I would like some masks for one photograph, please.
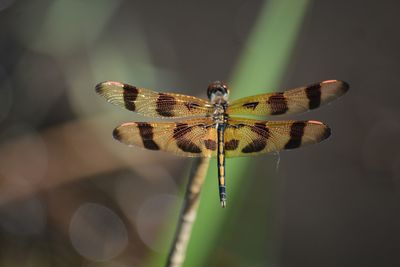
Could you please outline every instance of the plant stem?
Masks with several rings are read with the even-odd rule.
[[[189,181],[187,185],[183,204],[173,242],[171,246],[166,266],[169,267],[179,267],[183,265],[186,255],[186,251],[192,231],[193,224],[196,220],[197,212],[200,200],[200,194],[207,172],[210,160],[210,158],[196,158],[193,163],[190,173]]]

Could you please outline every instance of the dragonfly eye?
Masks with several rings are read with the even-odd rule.
[[[226,102],[229,94],[229,90],[227,86],[224,82],[220,81],[215,81],[208,86],[207,91],[207,95],[210,100],[213,101],[214,99],[221,98]]]

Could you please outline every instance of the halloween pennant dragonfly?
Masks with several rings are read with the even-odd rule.
[[[113,134],[114,138],[127,145],[133,145],[151,150],[161,150],[171,152],[179,156],[194,157],[217,157],[220,202],[222,207],[226,207],[225,166],[225,157],[251,156],[286,149],[292,149],[320,142],[330,136],[330,127],[318,121],[267,121],[236,117],[234,116],[248,115],[263,116],[299,113],[314,109],[343,95],[349,88],[347,83],[337,80],[327,80],[308,86],[301,87],[281,92],[268,93],[247,97],[228,103],[229,89],[225,83],[218,81],[211,83],[207,89],[208,100],[186,95],[171,93],[161,93],[123,83],[110,81],[99,83],[96,87],[96,92],[105,98],[109,102],[145,116],[160,118],[179,118],[183,120],[163,122],[127,122],[114,129]]]

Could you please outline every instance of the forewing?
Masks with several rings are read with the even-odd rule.
[[[206,116],[212,113],[213,110],[211,105],[205,100],[191,96],[171,93],[161,93],[123,83],[108,81],[96,85],[96,92],[107,99],[107,101],[118,106],[120,106],[145,116],[156,117],[174,117],[178,118],[196,116]]]
[[[277,92],[252,96],[246,97],[232,102],[228,107],[227,111],[229,114],[240,115],[254,115],[258,116],[275,115],[298,113],[317,108],[321,105],[336,99],[348,91],[349,87],[347,83],[339,80],[327,80],[308,86],[301,87],[281,92]]]
[[[125,123],[114,129],[113,135],[115,139],[127,145],[132,145],[145,148],[151,150],[160,150],[170,152],[180,156],[193,157],[211,157],[216,155],[216,142],[217,138],[216,131],[213,121],[209,118],[203,118],[201,119],[194,119],[177,122],[161,122],[157,123],[135,122]]]
[[[319,143],[330,136],[330,128],[321,122],[315,121],[262,121],[246,119],[229,119],[228,126],[225,131],[225,149],[227,157],[246,156],[254,155],[287,149],[292,149],[311,144]]]

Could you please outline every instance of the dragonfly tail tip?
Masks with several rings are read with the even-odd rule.
[[[220,201],[222,209],[223,208],[227,207],[226,206],[226,200],[224,199]]]

